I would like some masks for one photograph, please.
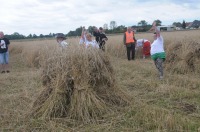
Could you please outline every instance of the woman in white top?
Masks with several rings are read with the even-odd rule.
[[[154,22],[152,28],[149,30],[155,30],[154,35],[154,40],[152,44],[151,43],[151,47],[150,54],[151,52],[151,57],[154,61],[155,65],[159,72],[159,75],[160,79],[163,79],[163,67],[162,65],[165,60],[166,56],[164,49],[164,43],[163,38],[160,34],[160,32],[157,28],[156,26],[156,22]]]
[[[86,34],[86,39],[85,44],[86,48],[92,47],[95,48],[99,48],[99,46],[96,41],[97,40],[93,40],[92,38],[92,35],[89,33]]]
[[[85,27],[83,27],[80,41],[79,40],[79,44],[83,45],[87,48],[91,47],[96,48],[98,48],[99,47],[95,39],[94,41],[92,38],[92,35],[85,30]]]
[[[84,26],[83,25],[82,30],[81,37],[79,43],[80,44],[84,44],[86,40],[86,34],[88,33]]]

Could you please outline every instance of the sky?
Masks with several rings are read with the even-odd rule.
[[[141,20],[145,20],[148,24],[152,24],[154,20],[160,19],[163,25],[172,25],[173,22],[183,22],[184,19],[187,22],[191,22],[195,20],[200,20],[200,0],[0,0],[0,31],[2,31],[6,34],[12,34],[15,32],[28,36],[29,34],[44,35],[51,33],[62,33],[67,34],[70,30],[73,31],[77,28],[81,26],[86,26],[84,27],[92,26],[103,27],[104,23],[110,25],[110,21],[115,21],[118,26],[121,25],[128,26],[137,25]]]

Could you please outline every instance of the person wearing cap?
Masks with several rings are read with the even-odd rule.
[[[159,74],[159,78],[162,79],[163,79],[163,65],[162,67],[164,60],[165,62],[166,55],[164,49],[164,42],[163,38],[160,33],[161,32],[157,29],[156,24],[156,22],[153,22],[152,29],[151,27],[150,32],[151,30],[155,30],[154,35],[153,34],[154,39],[153,43],[151,45],[151,49],[150,51],[151,57],[154,61],[155,65],[158,70]]]
[[[127,57],[130,62],[131,58],[133,61],[135,58],[135,44],[136,40],[134,34],[134,32],[133,32],[131,27],[127,27],[127,31],[124,33],[124,37],[123,42],[124,40],[124,45],[126,46],[127,50]]]
[[[104,51],[105,51],[105,46],[106,42],[108,39],[104,32],[103,33],[103,29],[101,26],[99,29],[99,48]]]
[[[10,44],[9,39],[8,39],[4,37],[4,34],[1,30],[0,33],[0,63],[1,73],[7,73],[5,72],[9,73],[10,72],[9,69],[9,54],[8,50],[9,44]]]
[[[150,48],[151,44],[149,40],[145,39],[138,39],[136,43],[136,49],[135,47],[136,51],[138,48],[142,48],[143,59],[144,59],[148,56],[150,56]]]
[[[65,35],[62,33],[57,33],[56,37],[57,43],[58,41],[59,46],[63,48],[68,46],[68,43],[65,41],[66,39]]]

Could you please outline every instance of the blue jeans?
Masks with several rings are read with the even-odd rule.
[[[0,53],[0,64],[8,64],[9,62],[9,52],[8,51],[4,53]]]

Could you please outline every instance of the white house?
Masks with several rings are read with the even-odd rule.
[[[163,31],[173,31],[174,30],[174,26],[170,25],[171,26],[157,26],[158,30]]]

